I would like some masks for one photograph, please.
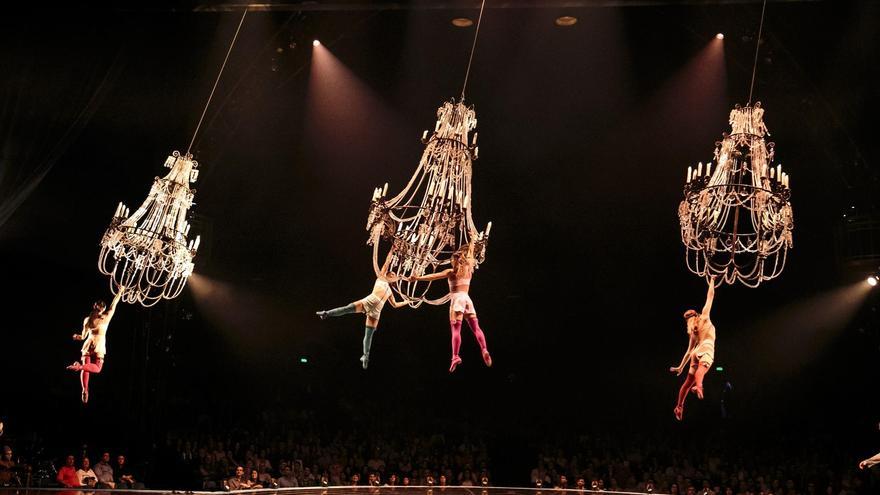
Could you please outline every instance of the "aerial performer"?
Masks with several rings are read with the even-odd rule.
[[[363,343],[363,354],[360,359],[363,369],[367,369],[373,336],[378,326],[381,313],[385,303],[390,300],[391,305],[396,308],[406,305],[404,301],[398,302],[394,297],[391,285],[398,281],[399,276],[389,270],[391,256],[388,256],[378,273],[371,295],[342,307],[324,311],[319,311],[315,314],[323,320],[329,317],[334,317],[354,313],[365,313],[366,321]]]
[[[447,278],[450,294],[450,305],[449,314],[451,333],[451,346],[452,354],[449,372],[454,372],[456,368],[462,361],[459,355],[462,321],[466,320],[481,349],[483,361],[488,368],[492,365],[492,359],[487,347],[485,336],[479,325],[474,305],[468,293],[476,264],[476,259],[474,255],[474,240],[458,248],[451,258],[451,268],[436,273],[410,277],[410,281],[433,281]]]
[[[83,341],[81,362],[76,361],[66,368],[80,373],[80,381],[82,389],[82,402],[87,404],[89,395],[89,383],[90,373],[101,373],[106,353],[106,336],[109,324],[114,314],[117,305],[125,291],[125,287],[120,286],[108,309],[105,302],[101,300],[95,302],[89,315],[84,319],[82,332],[78,334],[73,334],[73,339]]]
[[[703,386],[703,379],[713,362],[715,350],[716,330],[710,318],[710,313],[715,291],[715,275],[709,279],[706,301],[701,313],[693,309],[687,310],[683,315],[686,322],[689,339],[688,349],[677,367],[671,367],[670,371],[679,375],[689,366],[688,374],[679,391],[674,413],[677,420],[682,421],[684,404],[688,393],[694,392],[701,401],[704,397]]]

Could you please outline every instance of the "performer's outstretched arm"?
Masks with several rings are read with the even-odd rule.
[[[448,268],[440,272],[433,273],[420,276],[413,276],[409,277],[409,281],[433,281],[442,279],[447,278],[450,273],[452,273],[452,269]]]
[[[670,367],[669,371],[677,374],[675,375],[680,375],[684,370],[687,366],[691,356],[692,351],[696,345],[695,338],[693,335],[690,335],[689,340],[688,348],[683,357],[680,363],[677,367]]]
[[[398,308],[406,306],[408,304],[404,301],[402,301],[398,302],[394,296],[393,291],[389,298],[390,303],[394,308]]]
[[[877,464],[880,464],[880,452],[872,457],[864,460],[859,463],[859,468],[862,469],[869,468]]]
[[[112,316],[115,312],[116,307],[122,296],[125,290],[125,286],[120,286],[118,292],[115,296],[111,303],[110,307],[107,312],[108,318]]]
[[[707,292],[707,296],[705,304],[701,316],[708,319],[714,298],[715,292],[715,276],[712,276],[709,282],[709,286]]]

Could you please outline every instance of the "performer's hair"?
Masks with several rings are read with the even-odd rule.
[[[694,309],[690,309],[685,312],[683,316],[686,320],[692,317],[698,316],[699,313],[695,310]]]

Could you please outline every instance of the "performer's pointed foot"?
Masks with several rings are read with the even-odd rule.
[[[683,415],[683,408],[680,406],[676,406],[674,409],[674,413],[675,417],[678,421],[682,421]]]
[[[704,399],[703,387],[695,385],[691,388],[691,392],[695,393],[700,400]]]
[[[76,371],[81,371],[82,369],[82,365],[80,362],[76,361],[70,365],[66,367],[66,369]]]
[[[488,368],[492,366],[492,359],[490,354],[488,350],[483,350],[482,355],[483,360],[485,364]]]
[[[87,391],[83,391],[82,394],[81,399],[83,404],[86,404],[88,401],[89,395]]]
[[[368,367],[369,357],[367,354],[365,354],[360,357],[360,361],[362,362],[362,366],[365,371]]]
[[[457,355],[452,357],[451,364],[449,370],[450,373],[454,372],[457,366],[462,362],[461,358]]]
[[[327,318],[327,311],[317,311],[316,314],[321,320],[323,320]]]

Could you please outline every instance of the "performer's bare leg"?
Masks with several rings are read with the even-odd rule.
[[[689,372],[679,391],[677,405],[674,409],[674,413],[677,420],[681,421],[683,417],[683,409],[686,398],[691,388],[695,382],[695,375],[690,373]]]
[[[697,397],[702,400],[704,398],[703,387],[703,379],[705,375],[709,370],[709,365],[705,363],[700,363],[696,370],[694,375],[695,379],[695,383],[691,390],[696,393]]]

